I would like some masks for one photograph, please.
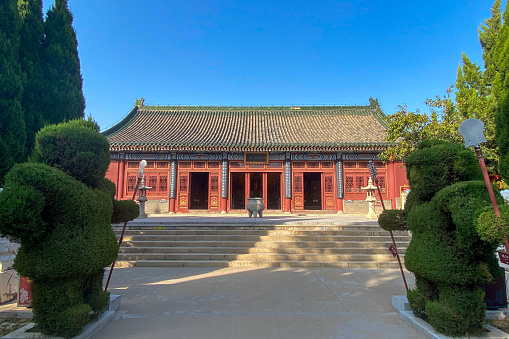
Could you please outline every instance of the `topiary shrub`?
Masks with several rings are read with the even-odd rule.
[[[115,219],[125,221],[134,219],[138,214],[138,205],[132,201],[118,202],[114,200],[115,185],[104,177],[109,164],[109,145],[105,137],[98,133],[98,127],[92,122],[77,120],[43,128],[36,136],[36,148],[38,155],[33,157],[42,163],[28,163],[15,165],[5,178],[5,188],[0,194],[0,234],[21,244],[14,262],[14,267],[20,275],[25,276],[33,281],[33,319],[44,334],[72,337],[82,331],[84,324],[101,313],[108,302],[109,293],[102,290],[104,268],[116,260],[118,245],[111,226],[114,208]]]
[[[405,207],[406,225],[412,233],[412,239],[405,256],[405,267],[416,275],[416,288],[408,292],[408,299],[415,315],[426,320],[439,331],[449,336],[463,336],[484,333],[485,311],[483,284],[494,280],[500,273],[495,252],[503,237],[509,217],[509,213],[503,208],[502,219],[494,217],[488,192],[477,159],[472,151],[461,146],[441,141],[429,141],[420,144],[417,150],[406,158],[405,162],[411,191]],[[502,205],[503,199],[496,190],[497,202]],[[383,224],[390,225],[390,221]]]

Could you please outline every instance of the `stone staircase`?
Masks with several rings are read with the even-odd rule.
[[[116,267],[142,266],[147,267],[241,267],[249,266],[272,267],[314,267],[319,266],[349,268],[398,268],[397,259],[389,252],[389,247],[392,243],[389,232],[382,230],[375,221],[343,225],[319,225],[307,223],[273,225],[239,224],[228,225],[157,223],[128,223],[117,261]],[[393,232],[402,261],[411,237],[407,232]],[[122,229],[122,225],[113,225],[114,230],[118,239]]]

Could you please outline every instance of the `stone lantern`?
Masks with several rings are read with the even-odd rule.
[[[369,211],[367,215],[366,214],[366,218],[371,219],[377,219],[378,217],[376,213],[375,212],[375,206],[376,198],[374,193],[377,188],[377,187],[373,185],[372,179],[370,176],[368,180],[368,186],[364,187],[361,188],[367,192],[367,198],[364,200],[368,202],[368,207]]]
[[[139,201],[140,213],[138,218],[148,218],[148,217],[145,211],[145,202],[148,200],[146,196],[146,191],[152,189],[152,187],[147,187],[145,184],[145,179],[146,178],[142,177],[139,188],[139,196],[136,201]]]

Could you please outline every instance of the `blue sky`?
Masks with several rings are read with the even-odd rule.
[[[426,98],[444,94],[447,87],[454,83],[463,51],[473,62],[482,63],[481,50],[478,40],[478,27],[489,17],[493,0],[436,1],[314,0],[191,0],[185,1],[69,0],[78,40],[87,116],[91,114],[103,130],[122,119],[132,109],[135,99],[144,97],[147,105],[222,105],[227,106],[292,105],[366,105],[370,96],[377,98],[386,114],[396,113],[398,105],[406,104],[410,110],[428,111],[424,103]],[[44,0],[45,13],[54,2]]]

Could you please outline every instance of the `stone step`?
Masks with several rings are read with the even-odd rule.
[[[161,260],[120,261],[117,260],[116,267],[200,267],[326,267],[349,268],[398,268],[399,266],[397,260],[395,259],[391,261],[381,262],[358,262],[354,261],[342,262],[307,261],[212,261],[208,260],[200,261],[183,261]]]
[[[384,236],[390,236],[390,233],[379,228],[377,229],[374,228],[369,230],[252,230],[248,229],[234,230],[128,230],[124,232],[124,236],[208,236],[250,236],[248,235],[257,236],[326,236],[349,235],[353,236],[357,235]],[[407,236],[409,233],[399,232],[393,232],[393,236]],[[118,237],[121,232],[115,231]]]
[[[162,260],[183,261],[224,260],[233,261],[237,260],[244,261],[304,261],[327,262],[355,261],[359,262],[368,261],[376,262],[383,261],[390,261],[392,254],[381,255],[353,254],[332,255],[320,254],[280,254],[262,253],[240,254],[222,254],[200,253],[179,253],[175,254],[153,253],[129,253],[125,254],[120,254],[118,260]]]
[[[374,222],[340,225],[319,225],[311,222],[294,225],[259,225],[260,219],[253,224],[220,225],[216,224],[150,224],[128,225],[119,253],[118,264],[129,266],[164,267],[206,266],[213,267],[257,266],[262,267],[309,267],[318,266],[341,267],[398,267],[397,261],[387,249],[393,244],[390,233],[383,230]],[[394,237],[402,259],[412,237],[408,232],[394,232]],[[119,238],[122,227],[114,226],[115,233]]]
[[[118,253],[206,253],[213,254],[217,253],[230,254],[264,253],[298,254],[376,254],[387,254],[389,245],[385,247],[373,248],[347,247],[331,248],[296,247],[294,248],[260,247],[121,247]],[[406,251],[406,247],[398,246],[398,250],[400,254],[404,254]]]
[[[202,235],[198,236],[178,235],[124,235],[123,241],[161,241],[178,242],[201,241],[205,242],[208,241],[225,242],[229,241],[258,242],[289,242],[293,241],[304,242],[340,242],[349,241],[368,242],[376,240],[377,241],[391,241],[391,237],[388,235],[383,236],[369,235],[342,235],[330,236],[309,236],[305,235],[299,236],[295,235],[265,235],[261,236],[253,235]],[[405,236],[394,236],[395,240],[408,238]]]
[[[222,230],[226,231],[235,230],[310,230],[328,230],[332,231],[353,230],[383,230],[376,224],[362,224],[356,225],[352,224],[344,225],[309,225],[311,224],[303,225],[219,225],[215,224],[205,225],[193,225],[187,224],[183,225],[173,224],[164,224],[148,225],[142,224],[144,225],[129,225],[124,229],[127,231],[148,231],[152,230],[159,231],[186,230]],[[114,231],[120,231],[123,229],[123,225],[113,225],[112,227]]]
[[[287,241],[283,242],[273,241],[256,242],[250,241],[203,241],[199,240],[193,241],[159,241],[155,240],[149,241],[136,241],[124,240],[121,246],[130,247],[214,247],[242,247],[249,248],[253,247],[274,248],[327,248],[355,247],[366,248],[388,248],[392,243],[390,239],[383,241],[375,241],[377,239],[372,239],[373,241],[367,242],[350,241],[336,242],[309,242],[307,243],[295,241]],[[401,241],[397,240],[396,243],[399,247],[408,247],[409,241]]]

